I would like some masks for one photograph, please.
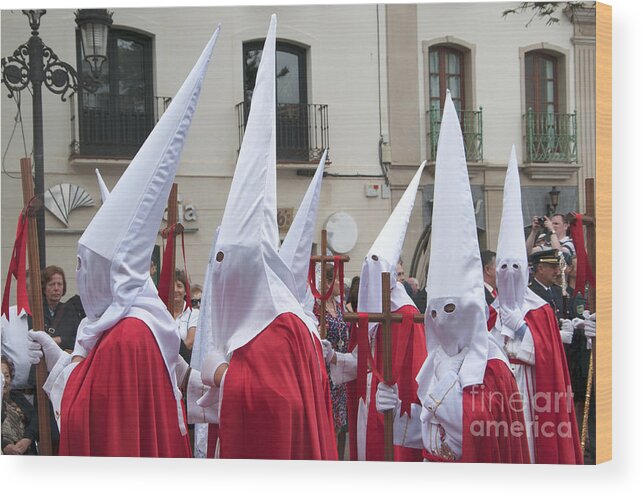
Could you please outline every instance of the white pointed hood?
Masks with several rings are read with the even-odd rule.
[[[392,213],[365,257],[362,267],[360,277],[358,301],[358,312],[378,313],[382,311],[382,297],[381,274],[388,271],[391,275],[391,310],[394,311],[406,305],[415,305],[402,284],[397,281],[396,267],[402,250],[409,221],[413,208],[419,184],[426,161],[424,161],[418,169]],[[368,324],[371,332],[378,324]]]
[[[306,311],[309,300],[307,296],[307,283],[313,237],[316,223],[319,200],[323,175],[328,150],[325,150],[320,161],[315,174],[309,186],[279,251],[280,256],[286,265],[290,268],[294,278],[295,287],[290,290],[300,302]],[[312,313],[308,316],[315,317]]]
[[[149,276],[150,260],[172,183],[174,179],[187,133],[195,110],[208,64],[219,32],[217,28],[183,85],[85,231],[78,244],[77,286],[88,320],[83,332],[77,339],[77,348],[89,353],[103,333],[128,316],[137,317],[147,323],[155,337],[165,361],[176,395],[180,398],[174,373],[180,341],[174,320],[159,298]]]
[[[482,383],[486,366],[489,348],[485,312],[486,306],[477,231],[462,134],[456,111],[449,92],[447,93],[437,149],[430,257],[427,280],[428,299],[425,315],[425,328],[428,356],[429,378],[432,374],[439,346],[451,357],[466,347],[470,347],[460,371],[460,379],[463,387]],[[451,303],[456,308],[451,311]]]
[[[276,215],[276,141],[275,106],[275,48],[276,18],[273,14],[264,46],[245,132],[216,244],[214,266],[212,272],[212,328],[214,345],[230,359],[232,352],[250,341],[280,315],[288,312],[298,315],[305,323],[305,315],[301,305],[289,288],[296,287],[292,273],[279,254],[279,239]]]
[[[546,303],[536,295],[528,290],[528,279],[529,273],[524,234],[520,181],[515,149],[515,145],[512,148],[505,179],[503,197],[503,207],[496,258],[496,277],[498,288],[498,306],[507,310],[521,309],[523,317],[530,310]],[[513,336],[513,331],[508,334]]]
[[[104,204],[107,199],[108,198],[110,193],[100,173],[98,168],[96,168],[95,171],[97,178],[98,185],[101,198],[101,202]]]

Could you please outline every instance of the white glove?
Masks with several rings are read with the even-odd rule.
[[[380,382],[378,385],[376,395],[376,408],[378,412],[382,413],[389,410],[394,410],[395,414],[400,407],[401,403],[398,394],[398,385],[390,386],[386,383]]]
[[[502,324],[511,330],[515,332],[519,330],[525,323],[520,309],[506,309],[501,306],[500,309],[500,320]]]
[[[204,384],[210,386],[216,386],[214,382],[214,375],[219,366],[227,362],[225,354],[220,349],[216,349],[207,354],[201,365],[201,379]]]
[[[589,338],[596,338],[596,314],[590,314],[587,310],[583,312],[584,322],[584,328],[585,336]]]
[[[206,391],[204,395],[195,402],[200,407],[205,409],[213,405],[218,402],[219,396],[217,389],[219,389],[214,386],[210,387],[211,386],[206,386]]]
[[[30,363],[35,364],[39,363],[44,354],[44,356],[48,372],[51,372],[57,362],[65,353],[46,332],[40,331],[28,330],[28,337],[27,350]]]
[[[561,330],[560,328],[561,339],[564,344],[571,344],[572,342],[574,331],[574,327],[571,320],[566,319],[562,319],[561,322]]]
[[[451,357],[443,352],[442,358],[438,364],[435,373],[438,381],[447,376],[451,372],[457,375],[459,372],[460,368],[469,349],[470,348],[466,347],[457,354]]]
[[[326,365],[330,365],[332,359],[335,354],[335,352],[332,347],[332,345],[329,340],[323,339],[321,342],[323,349],[323,354]]]

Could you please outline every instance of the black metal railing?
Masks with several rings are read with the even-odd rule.
[[[568,114],[560,114],[545,112],[538,112],[528,109],[527,114],[522,116],[525,121],[527,162],[552,162],[573,163],[577,162],[577,140],[576,113]]]
[[[278,103],[276,107],[276,144],[277,161],[282,162],[312,162],[319,161],[324,149],[329,147],[328,104],[292,104]],[[245,101],[236,105],[238,120],[239,148],[242,142],[250,106]]]
[[[96,95],[84,92],[77,97],[78,104],[73,100],[71,104],[72,140],[72,155],[90,156],[133,157],[145,140],[171,101],[171,97],[148,97],[101,94]],[[78,139],[75,134],[76,127],[75,122],[78,117]]]
[[[462,130],[465,149],[466,158],[468,162],[479,162],[483,160],[483,133],[482,106],[477,110],[462,110],[457,112]],[[442,112],[441,109],[432,109],[427,112],[429,117],[430,156],[432,161],[436,161],[438,139],[440,130]]]

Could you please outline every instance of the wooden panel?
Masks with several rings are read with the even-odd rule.
[[[597,261],[597,325],[600,329],[597,333],[596,406],[596,460],[598,464],[612,459],[612,327],[612,248],[611,244],[612,206],[612,143],[611,139],[612,127],[612,8],[608,5],[596,3],[596,20],[597,36],[596,115],[597,137],[596,206],[597,218],[596,227],[597,243],[596,247]]]

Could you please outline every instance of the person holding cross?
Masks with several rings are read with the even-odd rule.
[[[515,376],[524,406],[523,410],[532,463],[565,464],[582,464],[580,444],[566,359],[556,317],[549,304],[528,287],[528,265],[524,242],[521,191],[515,148],[512,149],[505,180],[502,217],[499,236],[496,270],[497,276],[499,317],[492,332],[504,348]]]
[[[180,337],[174,320],[159,297],[149,274],[149,263],[172,184],[219,30],[218,27],[179,91],[79,240],[76,277],[79,292],[87,317],[80,326],[72,355],[64,353],[45,332],[29,331],[31,358],[35,363],[44,356],[50,375],[44,387],[51,400],[60,426],[60,455],[86,456],[191,457],[180,389],[179,354]]]
[[[409,419],[401,413],[403,406],[399,393],[401,386],[379,383],[376,401],[378,411],[392,410],[394,414],[394,441],[396,445],[420,448],[426,461],[528,463],[529,455],[521,404],[512,404],[513,395],[519,395],[516,383],[502,350],[487,328],[485,311],[486,305],[477,232],[461,128],[449,91],[447,91],[437,150],[434,205],[432,218],[431,255],[428,269],[427,306],[424,318],[428,356],[417,376],[419,404],[412,404]]]
[[[358,313],[371,313],[382,312],[382,273],[387,272],[391,274],[391,311],[408,317],[403,322],[392,324],[392,371],[400,387],[404,409],[409,412],[412,403],[418,403],[417,386],[414,379],[426,357],[425,339],[422,325],[413,322],[412,316],[420,313],[397,276],[397,267],[425,162],[418,170],[366,256],[362,266],[359,286]],[[325,357],[330,366],[330,376],[334,384],[349,383],[348,396],[349,432],[351,460],[385,460],[384,436],[384,416],[373,407],[377,385],[381,379],[380,371],[384,360],[382,338],[379,324],[372,323],[357,333],[357,327],[353,327],[349,347],[350,353],[340,353],[335,351],[328,341],[324,341]],[[421,461],[421,451],[397,446],[393,455],[396,461]],[[368,355],[372,356],[371,371],[367,371]]]

